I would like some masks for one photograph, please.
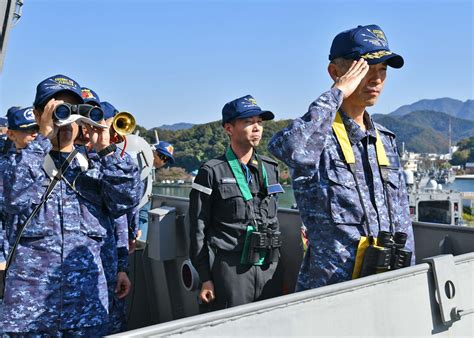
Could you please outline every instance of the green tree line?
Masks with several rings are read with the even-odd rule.
[[[474,137],[469,137],[471,138],[464,139],[457,143],[457,146],[460,148],[455,152],[453,153],[451,162],[450,163],[454,165],[464,165],[468,162],[474,162]]]
[[[148,130],[141,126],[137,126],[140,136],[144,137],[149,143],[155,143],[155,129],[157,130],[160,140],[171,143],[174,147],[175,166],[184,168],[188,172],[199,169],[202,164],[213,158],[223,155],[229,142],[220,121],[205,123],[207,124],[196,125],[189,129],[173,131],[169,130],[162,130],[158,128],[153,128]],[[265,121],[263,136],[259,146],[257,150],[259,154],[269,156],[275,159],[267,150],[268,143],[274,134],[288,125],[289,120],[282,120],[280,121]],[[287,167],[279,161],[281,173],[287,172]]]

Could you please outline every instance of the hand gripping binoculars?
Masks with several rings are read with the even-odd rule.
[[[390,270],[394,270],[410,266],[412,256],[412,252],[406,249],[405,246],[407,239],[407,234],[402,232],[397,232],[392,236],[391,232],[384,231],[380,231],[377,240],[377,245],[372,244],[367,248],[365,252],[360,275],[362,277]]]
[[[53,120],[60,121],[68,119],[72,114],[78,114],[82,116],[86,117],[95,122],[101,121],[104,117],[103,110],[99,107],[87,104],[78,104],[74,105],[67,103],[63,103],[58,105],[53,113]]]
[[[282,244],[281,236],[281,232],[273,230],[267,229],[261,232],[257,231],[251,233],[250,238],[250,243],[248,253],[247,262],[250,264],[255,264],[259,262],[261,258],[262,250],[265,254],[265,258],[263,263],[273,263],[278,261],[279,257],[279,249]]]

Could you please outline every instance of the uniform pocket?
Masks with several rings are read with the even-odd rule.
[[[386,189],[386,194],[390,204],[391,216],[392,220],[396,220],[403,212],[401,202],[399,199],[400,179],[400,174],[398,169],[383,169],[386,170],[386,178],[387,184],[384,185],[384,189]]]
[[[22,238],[38,238],[48,236],[53,234],[53,226],[51,223],[54,219],[45,207],[43,206],[38,212],[36,216],[27,224],[22,235]],[[18,216],[15,216],[15,222],[18,224],[24,224],[30,214],[27,215],[21,218],[20,222]]]
[[[397,169],[386,169],[388,173],[387,176],[387,181],[391,186],[393,188],[398,190],[400,183],[399,170]]]
[[[337,224],[361,224],[364,216],[360,199],[358,194],[354,176],[348,168],[337,165],[333,165],[327,172],[328,176],[329,184],[328,188],[330,201],[331,215],[333,222]]]
[[[94,206],[91,204],[80,203],[79,206],[81,216],[80,223],[80,231],[87,236],[92,239],[96,241],[100,241],[107,236],[106,229],[101,225],[105,222],[112,222],[112,219],[104,214]]]
[[[222,220],[229,222],[233,222],[241,220],[245,220],[246,210],[246,203],[243,198],[239,188],[236,184],[221,184],[218,189],[221,198],[216,203],[218,212]]]
[[[260,206],[261,212],[266,214],[266,218],[268,219],[272,219],[276,217],[277,213],[277,198],[273,195],[269,195],[262,199]]]

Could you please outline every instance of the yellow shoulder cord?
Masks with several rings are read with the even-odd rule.
[[[371,232],[368,217],[356,173],[355,157],[350,142],[347,132],[342,120],[340,113],[336,112],[335,120],[332,127],[339,144],[341,147],[345,161],[349,166],[349,168],[355,178],[356,187],[364,214],[366,229],[366,236],[361,236],[358,245],[356,254],[354,270],[353,269],[352,279],[359,278],[366,249],[371,245],[377,245],[377,238],[374,238]],[[378,130],[376,130],[376,147],[377,161],[382,174],[383,180],[385,185],[385,179],[387,174],[386,169],[389,163],[386,154],[385,149],[379,135]],[[392,227],[390,212],[390,207],[388,202],[388,211],[390,219],[390,226]],[[384,190],[386,191],[386,186],[384,186]]]
[[[346,163],[350,164],[355,162],[355,157],[349,139],[346,129],[339,112],[336,112],[336,117],[332,127],[336,135],[336,137],[342,149]],[[389,162],[386,153],[385,148],[381,140],[378,130],[376,128],[376,149],[377,159],[379,167],[388,166]]]

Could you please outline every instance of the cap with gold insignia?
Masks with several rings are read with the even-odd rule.
[[[33,105],[36,107],[44,107],[49,100],[55,95],[60,92],[68,92],[76,96],[80,101],[80,103],[83,103],[83,100],[80,86],[77,82],[70,78],[64,75],[59,74],[48,78],[44,80],[37,85],[36,96]]]
[[[225,104],[222,110],[222,125],[228,122],[230,122],[236,119],[242,119],[251,117],[256,116],[260,116],[264,120],[271,120],[274,118],[274,114],[270,111],[263,111],[257,104],[256,100],[250,95],[247,95],[240,98],[234,100]]]
[[[8,127],[11,130],[33,130],[38,128],[33,111],[32,107],[23,108],[19,107],[12,107],[7,111]]]
[[[369,65],[377,64],[385,61],[390,66],[394,68],[401,68],[404,63],[404,59],[399,55],[394,53],[390,50],[386,36],[380,27],[376,25],[369,25],[365,26],[361,26],[341,32],[334,39],[330,50],[329,61],[338,58],[357,60],[361,58],[365,59]]]

